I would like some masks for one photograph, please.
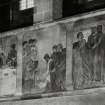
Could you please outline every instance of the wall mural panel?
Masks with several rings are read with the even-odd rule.
[[[105,24],[104,24],[105,22],[103,18],[102,19],[101,17],[105,17],[104,14],[103,16],[99,16],[86,19],[82,19],[75,22],[74,23],[72,32],[71,32],[74,38],[73,37],[72,44],[72,81],[74,90],[79,89],[93,88],[105,86]],[[100,21],[100,17],[101,19]]]
[[[7,95],[14,95],[16,91],[16,77],[17,61],[17,37],[15,36],[8,36],[10,37],[0,38],[0,96]]]
[[[67,88],[65,87],[66,77],[66,35],[64,32],[60,32],[60,27],[56,25],[45,29],[41,29],[36,31],[33,31],[29,32],[23,36],[23,74],[23,81],[22,79],[23,91],[25,93],[43,93],[63,91]]]
[[[105,85],[105,45],[104,47],[105,41],[105,15],[102,15],[98,16],[91,16],[88,18],[84,17],[76,20],[65,22],[55,24],[47,26],[44,26],[46,27],[35,30],[34,28],[30,30],[24,30],[24,32],[20,32],[20,36],[17,32],[18,37],[15,35],[3,37],[0,38],[0,96],[9,95],[15,95],[16,93],[25,96],[24,94],[40,94],[40,95],[44,93],[65,92],[72,90],[95,88],[100,87],[104,87]]]

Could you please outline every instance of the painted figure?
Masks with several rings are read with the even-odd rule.
[[[103,32],[103,28],[102,25],[97,25],[97,27],[92,27],[91,29],[91,33],[88,37],[87,43],[85,40],[84,40],[82,32],[79,32],[77,35],[77,37],[78,41],[74,43],[73,44],[73,59],[72,64],[73,62],[72,71],[73,69],[72,76],[72,77],[74,89],[80,89],[92,87],[99,86],[103,84],[104,82],[105,84],[105,45],[104,47],[105,43],[105,36]]]
[[[97,33],[96,27],[92,27],[91,30],[91,34],[88,38],[87,45],[88,53],[87,54],[88,58],[88,62],[90,71],[89,73],[90,77],[90,81],[94,81],[95,71],[94,72],[95,66],[94,68],[95,64],[94,66],[95,60],[94,61],[95,55],[94,57],[95,53],[94,46],[95,45],[96,31]]]
[[[51,61],[49,66],[50,74],[51,88],[52,93],[53,92],[56,91],[57,88],[56,83],[56,70],[57,56],[57,45],[55,45],[52,47],[52,51],[53,51],[51,55],[51,57],[52,61]]]
[[[29,52],[30,48],[28,43],[29,42],[25,41],[23,43],[23,74],[22,72],[23,78],[22,82],[24,89],[29,87],[28,82],[28,75],[26,74],[30,73],[26,71],[27,69],[27,65],[26,67],[27,63],[28,59],[29,61]]]
[[[72,68],[73,66],[72,71],[73,69],[72,75],[73,85],[74,89],[78,89],[83,88],[84,82],[86,82],[87,79],[88,81],[88,69],[87,64],[85,58],[85,54],[86,40],[85,40],[82,32],[79,32],[77,35],[77,37],[78,41],[74,43],[73,44],[73,62],[72,60],[73,65]]]
[[[35,85],[37,84],[35,84],[37,80],[37,74],[38,60],[38,49],[36,45],[37,44],[37,40],[36,39],[33,39],[29,40],[31,52],[30,55],[31,68],[32,70],[31,69],[33,77],[33,83],[32,81],[33,87],[34,89],[35,87]]]
[[[47,69],[45,76],[46,80],[45,81],[46,86],[45,91],[47,92],[51,91],[51,85],[50,74],[49,67],[51,62],[51,58],[50,58],[49,54],[45,54],[44,57],[45,62],[46,60],[46,71]]]
[[[64,91],[65,89],[65,80],[66,76],[65,78],[66,74],[66,55],[65,57],[66,52],[65,54],[65,49],[64,49],[62,44],[58,44],[57,47],[57,61],[55,66],[56,68],[56,84],[57,88],[56,86],[58,92],[59,91]]]
[[[31,91],[31,89],[35,88],[37,79],[37,74],[36,76],[38,64],[38,49],[36,45],[37,41],[36,39],[31,39],[28,41],[24,41],[23,44],[23,79],[24,83],[23,81],[24,87],[24,88],[29,89],[27,90]]]
[[[95,72],[95,81],[101,81],[101,74],[103,67],[102,66],[103,58],[103,54],[102,53],[104,49],[102,48],[101,43],[102,39],[104,35],[102,31],[102,25],[98,25],[97,27],[97,31],[95,40],[95,44],[93,48],[94,48],[95,52],[95,65],[94,63],[95,67],[94,65],[95,69],[94,68]]]
[[[57,44],[59,45],[54,45],[52,49],[53,51],[52,56],[51,54],[51,59],[52,59],[50,63],[50,71],[51,83],[51,87],[53,92],[60,91],[64,91],[65,90],[65,86],[66,74],[66,50],[67,49],[63,48],[62,44]]]

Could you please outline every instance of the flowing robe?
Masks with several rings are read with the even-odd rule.
[[[73,54],[72,58],[73,56],[72,61],[72,75],[73,85],[74,89],[79,89],[83,88],[84,85],[87,80],[88,82],[89,76],[89,71],[88,60],[86,54],[86,41],[83,39],[80,43],[79,41],[74,43],[73,46]]]

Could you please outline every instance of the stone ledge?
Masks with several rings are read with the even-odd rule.
[[[91,89],[79,90],[64,92],[49,93],[47,94],[48,93],[36,94],[27,95],[17,96],[8,96],[0,97],[0,102],[16,101],[28,100],[39,99],[44,99],[48,98],[61,97],[70,96],[71,97],[78,96],[82,96],[94,94],[96,95],[101,94],[105,94],[105,88],[104,87],[102,88],[95,88]]]

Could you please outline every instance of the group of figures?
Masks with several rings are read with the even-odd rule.
[[[48,78],[46,78],[47,80],[46,91],[56,92],[59,91],[63,91],[65,90],[66,74],[66,49],[65,47],[64,49],[62,44],[57,44],[59,45],[54,45],[52,48],[52,53],[51,55],[47,54],[45,54],[44,58],[47,64],[47,71],[48,75],[46,77]]]
[[[23,83],[23,88],[27,90],[25,91],[30,91],[30,93],[32,89],[37,89],[39,85],[39,87],[44,84],[44,92],[51,92],[64,91],[65,89],[66,72],[66,49],[65,47],[64,49],[62,44],[54,45],[52,48],[52,53],[51,55],[47,53],[45,54],[44,55],[42,59],[44,60],[46,67],[45,66],[46,71],[47,72],[39,76],[45,77],[45,78],[41,84],[41,81],[37,79],[42,77],[38,77],[40,72],[39,65],[40,67],[39,53],[37,45],[37,39],[31,39],[27,41],[23,41],[23,81],[22,79]],[[40,81],[39,83],[38,85],[38,81]],[[42,69],[44,69],[43,67]]]
[[[98,86],[96,85],[100,83],[103,84],[105,83],[105,34],[103,32],[103,26],[101,25],[97,25],[96,27],[92,27],[91,30],[91,35],[89,35],[87,41],[85,40],[84,35],[82,32],[79,32],[77,35],[77,39],[78,41],[73,43],[73,59],[72,64],[73,64],[72,68],[73,72],[72,70],[72,75],[73,85],[74,89],[80,89],[92,87]]]
[[[12,44],[10,47],[10,52],[9,50],[8,55],[3,49],[3,47],[0,47],[0,68],[8,68],[6,67],[12,68],[16,68],[17,66],[17,57],[16,44]]]
[[[38,49],[36,43],[37,45],[37,39],[31,39],[27,41],[23,41],[23,81],[22,79],[24,90],[26,88],[28,91],[33,88],[35,88],[35,87],[36,83],[35,85],[36,76],[35,75],[37,74],[37,70],[38,64],[39,63],[38,60]]]

